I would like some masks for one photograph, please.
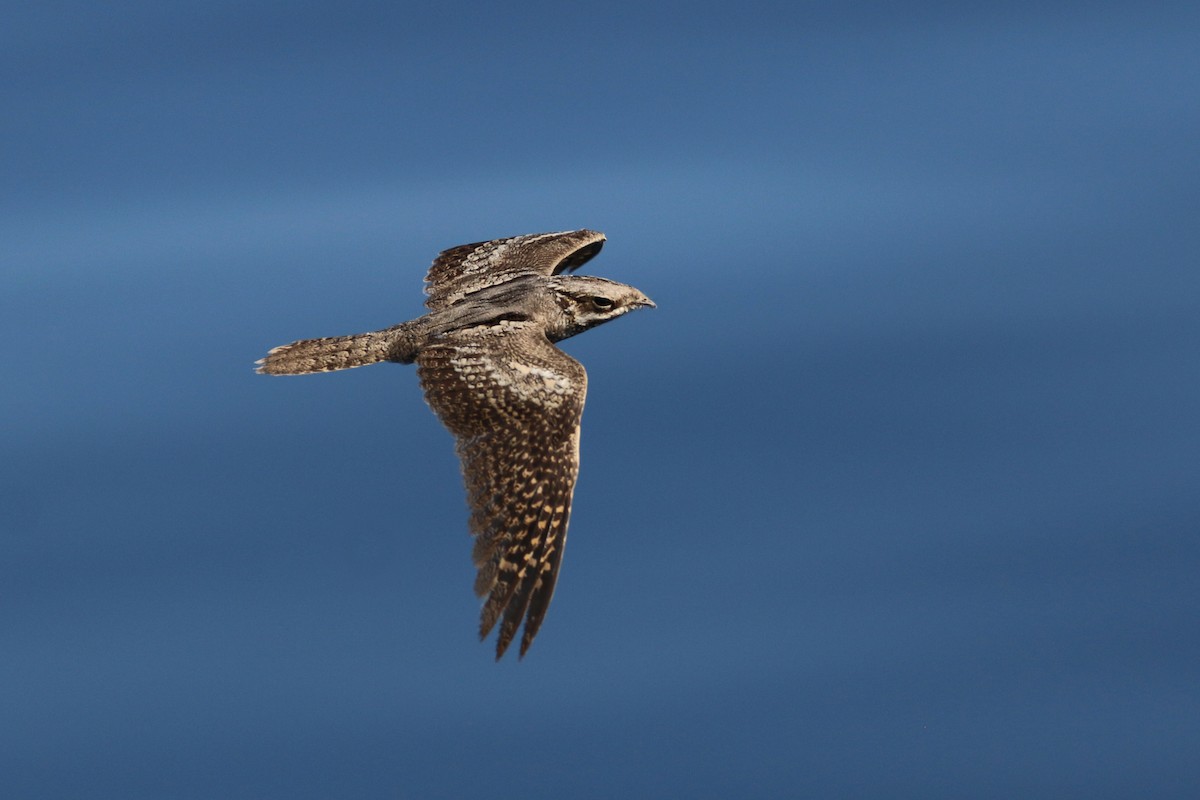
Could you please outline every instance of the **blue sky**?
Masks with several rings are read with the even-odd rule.
[[[11,797],[654,797],[1186,797],[1200,781],[1197,606],[1200,217],[1200,13],[1186,4],[628,4],[415,10],[384,3],[124,3],[117,9],[60,1],[13,10],[0,33],[0,331],[11,344],[0,406],[0,789]],[[412,369],[393,365],[286,381],[254,375],[251,363],[276,343],[387,326],[420,313],[422,274],[439,249],[494,236],[584,227],[606,231],[610,243],[586,271],[639,286],[660,306],[563,344],[590,372],[581,475],[560,590],[530,656],[497,664],[476,638],[465,506],[451,439],[424,406]]]

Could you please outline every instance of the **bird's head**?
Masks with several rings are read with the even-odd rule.
[[[559,276],[549,279],[548,286],[561,312],[546,331],[551,341],[559,341],[621,316],[638,308],[655,307],[655,303],[639,290],[631,286],[602,278],[587,276]]]

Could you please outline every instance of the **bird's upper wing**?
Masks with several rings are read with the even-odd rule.
[[[435,311],[448,307],[473,291],[504,282],[523,274],[548,276],[574,270],[597,254],[606,239],[602,233],[586,230],[533,234],[462,245],[443,251],[432,264],[426,276],[427,307]]]
[[[450,332],[424,348],[416,360],[427,402],[456,437],[471,509],[470,530],[475,538],[476,594],[488,596],[481,615],[480,636],[484,639],[499,620],[497,659],[503,655],[524,618],[520,655],[524,655],[540,627],[553,594],[566,537],[571,501],[579,465],[579,430],[586,393],[586,372],[580,364],[550,343],[536,325],[526,322],[507,321]]]

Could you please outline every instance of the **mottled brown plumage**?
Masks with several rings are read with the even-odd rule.
[[[487,596],[481,615],[480,636],[484,639],[498,622],[497,660],[503,655],[524,619],[520,650],[522,657],[538,632],[552,597],[563,552],[579,460],[579,433],[587,381],[585,368],[552,344],[638,308],[655,305],[635,288],[599,278],[566,275],[600,252],[605,236],[592,230],[520,236],[459,246],[442,252],[427,272],[428,315],[384,330],[350,336],[299,341],[273,350],[258,364],[260,373],[300,374],[341,369],[385,361],[416,364],[427,402],[456,438],[471,510],[469,530],[475,538],[476,594]]]

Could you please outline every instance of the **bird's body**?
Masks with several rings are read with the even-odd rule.
[[[520,652],[524,655],[542,623],[556,583],[579,463],[579,433],[587,381],[585,368],[553,344],[637,308],[655,305],[635,288],[601,278],[565,275],[598,253],[605,239],[602,233],[582,231],[528,235],[459,246],[441,253],[426,275],[429,314],[384,330],[348,336],[300,341],[273,349],[260,363],[259,371],[270,374],[301,374],[342,369],[385,361],[416,364],[427,402],[457,440],[471,511],[469,530],[475,538],[476,594],[487,595],[481,618],[481,639],[499,622],[497,658],[501,657],[525,620]]]

